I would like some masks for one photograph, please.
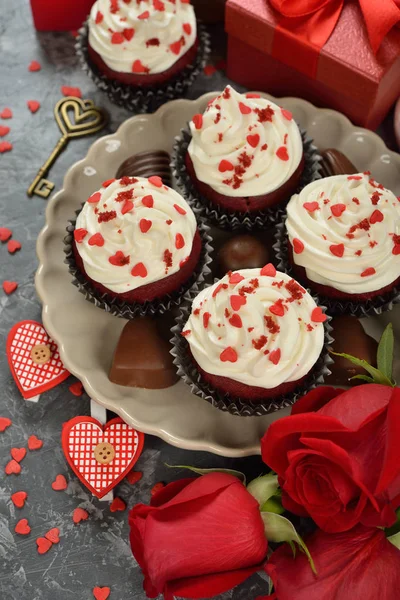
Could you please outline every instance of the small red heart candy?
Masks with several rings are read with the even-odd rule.
[[[333,244],[329,246],[329,249],[332,254],[336,256],[342,258],[345,250],[344,244],[342,243],[339,244]]]
[[[156,187],[162,187],[163,183],[161,177],[157,176],[152,176],[148,178],[148,180],[149,182]]]
[[[83,392],[83,386],[81,382],[79,381],[77,381],[69,386],[69,390],[73,395],[78,397],[82,396]]]
[[[378,222],[382,222],[384,218],[384,217],[383,213],[379,210],[375,210],[372,214],[369,220],[371,224],[374,224]]]
[[[31,435],[28,440],[28,447],[31,451],[40,449],[43,445],[43,441],[39,439],[38,439],[36,435]]]
[[[59,543],[60,539],[59,537],[60,531],[58,528],[52,528],[45,534],[45,538],[49,541],[55,544]]]
[[[250,146],[251,146],[254,148],[258,146],[260,139],[260,138],[259,134],[249,134],[246,139]]]
[[[233,273],[229,278],[229,284],[236,284],[241,282],[244,278],[240,273]]]
[[[136,471],[129,471],[131,472],[127,474],[126,479],[130,485],[137,483],[141,478],[142,478],[143,474],[142,472]]]
[[[38,61],[32,60],[28,68],[29,71],[32,72],[36,72],[41,70],[41,65]]]
[[[99,192],[94,192],[87,200],[87,202],[92,204],[97,203],[100,201],[101,197],[101,193]]]
[[[104,239],[101,233],[97,233],[93,235],[92,235],[88,241],[88,244],[91,246],[95,246],[102,247],[104,244]]]
[[[82,93],[79,87],[62,86],[61,88],[61,92],[63,96],[68,96],[82,98]]]
[[[304,208],[309,212],[313,212],[319,209],[320,207],[318,203],[319,202],[305,202],[303,205]]]
[[[277,365],[279,363],[281,356],[281,351],[279,348],[270,352],[269,356],[268,357],[270,361],[271,362],[275,365]]]
[[[262,276],[266,276],[275,277],[276,275],[276,269],[272,263],[269,263],[263,267],[260,272],[261,277]]]
[[[0,118],[4,119],[8,119],[12,118],[13,115],[11,109],[7,108],[5,108],[0,114]]]
[[[137,263],[132,269],[131,272],[132,276],[138,276],[143,278],[147,276],[147,270],[144,264],[140,262],[141,263]]]
[[[21,470],[21,466],[20,465],[17,461],[13,459],[14,460],[9,461],[6,466],[5,468],[5,472],[7,475],[16,474],[16,475],[20,474]]]
[[[169,47],[172,53],[176,55],[178,55],[180,52],[182,45],[180,40],[177,41],[169,45]]]
[[[30,100],[26,102],[29,109],[33,114],[37,112],[40,108],[40,106],[41,106],[39,102],[34,100]]]
[[[192,120],[197,130],[201,129],[203,124],[203,117],[201,114],[197,114],[193,116]]]
[[[0,137],[5,137],[10,132],[10,128],[6,126],[0,126]]]
[[[19,491],[11,495],[11,499],[14,504],[17,508],[22,508],[24,505],[27,498],[27,493],[23,491]]]
[[[27,452],[25,448],[12,448],[11,451],[11,455],[14,460],[18,462],[21,462],[26,455]]]
[[[139,225],[140,229],[142,233],[147,233],[151,227],[152,226],[152,222],[151,220],[145,219],[144,218],[140,220]]]
[[[117,497],[115,497],[110,506],[110,511],[113,512],[120,511],[124,511],[126,508],[126,504],[121,498]]]
[[[280,160],[284,161],[288,161],[289,159],[288,151],[287,150],[286,146],[282,146],[277,149],[276,154]]]
[[[241,306],[245,305],[247,301],[245,296],[236,295],[232,295],[230,298],[230,303],[233,310],[238,311],[241,307]]]
[[[5,242],[9,240],[12,235],[12,231],[9,229],[0,227],[0,240],[1,242]]]
[[[240,316],[236,313],[235,312],[229,320],[229,322],[233,327],[240,328],[242,327],[242,321]]]
[[[237,361],[237,354],[235,350],[231,347],[228,347],[220,353],[220,360],[223,362],[231,362],[233,363]]]
[[[22,519],[16,523],[14,530],[15,532],[21,535],[27,535],[31,532],[31,528],[28,523],[28,519]]]
[[[18,283],[16,282],[4,281],[2,285],[4,292],[9,295],[15,291],[18,287]]]
[[[96,600],[107,600],[109,596],[111,591],[109,587],[95,587],[93,590],[93,595]]]
[[[87,511],[83,509],[78,507],[73,512],[72,519],[73,517],[73,522],[76,524],[80,522],[80,521],[87,520],[89,516],[88,512]]]
[[[282,108],[281,107],[281,112],[284,117],[288,120],[292,120],[293,115],[292,114],[289,110]]]
[[[66,479],[63,475],[59,474],[58,474],[54,482],[52,482],[51,486],[53,490],[58,491],[62,491],[66,489],[67,489],[68,485]]]
[[[302,241],[297,238],[293,238],[292,243],[293,249],[296,254],[299,254],[303,252],[304,250],[304,245]]]
[[[144,66],[142,62],[138,59],[134,61],[132,67],[132,72],[135,73],[146,73],[148,70],[148,68]]]
[[[44,537],[40,537],[36,539],[37,549],[39,554],[43,554],[47,553],[52,546],[52,542]]]
[[[13,150],[13,146],[10,142],[6,141],[2,141],[1,143],[0,141],[0,153],[5,153]]]
[[[239,106],[240,112],[243,114],[248,114],[252,112],[252,111],[251,107],[248,106],[241,102],[240,101]]]
[[[8,418],[4,417],[0,417],[0,432],[4,432],[6,429],[12,425],[12,421]]]
[[[135,31],[133,28],[125,28],[122,33],[124,37],[127,41],[129,41],[134,37]]]
[[[219,171],[223,173],[223,172],[235,170],[233,164],[229,161],[224,159],[220,161],[218,169],[219,169]]]
[[[341,203],[337,203],[339,204],[332,205],[330,208],[333,215],[334,216],[339,218],[346,209],[346,205]]]
[[[311,320],[314,322],[318,323],[322,323],[326,321],[327,317],[320,307],[317,307],[313,309],[311,316]]]
[[[22,246],[20,242],[16,240],[10,240],[7,245],[8,252],[12,254],[21,249]]]
[[[150,493],[152,497],[156,495],[159,491],[163,489],[165,486],[163,482],[157,482],[152,488],[150,492]]]
[[[152,208],[154,204],[154,200],[152,196],[153,195],[147,195],[142,198],[142,202],[143,206],[150,208]]]
[[[114,44],[120,44],[124,42],[125,40],[125,38],[121,32],[114,32],[111,37],[111,43]]]

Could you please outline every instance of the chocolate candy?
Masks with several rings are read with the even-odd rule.
[[[321,173],[323,177],[327,177],[335,175],[346,174],[354,174],[359,172],[350,160],[340,151],[335,149],[327,149],[321,153],[322,158],[321,165]]]
[[[376,367],[376,357],[378,344],[374,339],[367,335],[358,319],[353,316],[346,315],[333,318],[330,324],[333,328],[332,336],[334,339],[332,350],[341,353],[346,353],[358,358],[366,360],[371,365]],[[367,372],[362,368],[352,363],[347,359],[333,355],[334,364],[328,366],[332,373],[325,379],[324,383],[331,385],[341,385],[345,386],[363,383],[363,380],[349,380],[352,376],[360,374],[367,375]]]
[[[170,157],[167,152],[160,150],[156,150],[154,151],[148,151],[139,153],[132,156],[125,160],[120,166],[115,177],[119,179],[125,176],[134,177],[143,177],[147,178],[156,175],[160,177],[167,186],[172,187],[172,176],[170,168]]]
[[[124,328],[115,351],[109,377],[110,381],[119,385],[149,389],[162,389],[174,385],[178,380],[170,349],[169,343],[160,335],[156,321],[145,317],[129,321]]]
[[[233,237],[222,245],[217,255],[217,262],[218,274],[221,278],[229,271],[233,271],[241,269],[262,267],[270,261],[269,252],[265,245],[255,237],[248,234],[244,234]]]

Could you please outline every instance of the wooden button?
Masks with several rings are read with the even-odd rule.
[[[115,452],[114,448],[109,442],[104,442],[97,445],[94,450],[95,460],[101,464],[107,465],[113,460],[115,456]]]
[[[45,364],[50,360],[51,356],[51,351],[49,347],[43,344],[39,344],[32,347],[30,354],[32,361],[36,364]]]

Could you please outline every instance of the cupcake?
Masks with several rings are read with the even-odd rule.
[[[198,45],[196,20],[194,10],[188,1],[178,0],[97,0],[92,8],[88,24],[89,28],[88,47],[89,58],[99,71],[108,78],[129,85],[146,87],[162,84],[179,74],[195,59]]]
[[[329,299],[357,303],[372,301],[389,293],[399,284],[400,274],[400,202],[393,193],[376,182],[366,172],[353,175],[338,175],[314,181],[291,199],[287,207],[286,229],[289,246],[289,259],[296,277],[315,292]]]
[[[159,177],[153,176],[148,179],[124,177],[118,180],[105,181],[101,189],[90,196],[79,213],[73,232],[71,258],[74,274],[78,273],[84,291],[96,299],[121,306],[150,303],[158,299],[164,300],[172,294],[181,293],[187,289],[187,283],[198,268],[202,247],[202,243],[194,213],[183,198],[172,189],[164,185]]]
[[[186,344],[175,352],[187,383],[195,381],[204,397],[228,397],[233,403],[236,399],[257,404],[281,398],[307,385],[307,380],[320,359],[324,344],[324,323],[328,318],[307,291],[288,275],[277,271],[271,263],[260,269],[245,269],[229,273],[211,286],[201,291],[193,301],[189,318],[184,320],[180,333]],[[192,377],[189,367],[182,366],[186,362],[194,366],[197,376]]]

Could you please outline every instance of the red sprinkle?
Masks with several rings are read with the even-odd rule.
[[[79,508],[74,509],[72,517],[74,523],[76,524],[84,520],[87,520],[89,516],[88,512],[82,508],[78,507]]]
[[[5,119],[11,119],[13,115],[13,114],[10,108],[5,108],[0,114],[0,118]]]
[[[313,309],[311,316],[311,321],[319,323],[323,323],[327,320],[327,316],[323,312],[321,308],[317,307]]]
[[[74,396],[78,397],[82,396],[83,392],[83,386],[81,382],[80,381],[76,381],[76,382],[72,384],[69,386],[69,390]]]
[[[237,272],[235,273],[230,274],[229,279],[229,284],[236,284],[241,282],[245,278]]]
[[[109,262],[114,266],[124,266],[130,263],[130,256],[125,256],[123,252],[119,250],[115,253],[115,255],[109,257]]]
[[[264,318],[266,326],[268,330],[271,334],[279,333],[280,331],[280,327],[272,317],[268,315],[265,315]]]
[[[127,28],[122,31],[122,34],[127,41],[129,41],[134,37],[135,31],[133,28]]]
[[[276,275],[276,269],[272,263],[269,263],[263,267],[260,272],[260,275],[263,276],[275,277]]]
[[[142,73],[149,73],[150,69],[146,66],[138,59],[134,61],[132,67],[132,72],[135,73],[139,74]]]
[[[341,203],[339,203],[331,206],[330,208],[332,215],[339,218],[346,209],[346,205]]]
[[[1,242],[5,242],[9,240],[12,235],[12,231],[9,229],[0,227],[0,240]]]
[[[238,313],[234,313],[229,320],[229,323],[234,327],[238,328],[242,328],[242,322],[241,318]]]
[[[297,238],[293,238],[292,243],[294,252],[297,254],[301,254],[304,250],[304,246],[303,242],[299,239]]]
[[[197,114],[193,116],[192,120],[197,130],[201,129],[203,124],[203,117],[201,114]]]
[[[384,218],[384,217],[383,213],[379,210],[374,210],[369,220],[370,224],[374,224],[378,222],[382,222]]]
[[[51,486],[53,490],[57,491],[61,491],[66,490],[68,486],[67,481],[64,475],[60,474],[58,474],[55,479],[56,480],[52,482]]]
[[[184,247],[185,245],[185,241],[183,237],[179,232],[175,237],[175,247],[178,249],[180,249]]]
[[[107,600],[110,594],[111,590],[109,587],[99,587],[97,586],[93,588],[93,595],[95,599],[96,600]],[[125,2],[126,4],[126,0],[122,0]]]
[[[82,93],[79,87],[61,86],[61,91],[62,95],[68,97],[68,96],[82,98]]]
[[[150,15],[149,11],[144,11],[144,12],[140,14],[137,18],[143,20],[143,19],[147,19],[151,16]]]
[[[156,187],[160,188],[163,184],[162,179],[158,176],[152,176],[148,178],[148,180],[149,182]]]
[[[0,432],[4,432],[6,429],[12,425],[12,422],[9,418],[5,417],[0,417]]]
[[[25,448],[12,448],[10,452],[12,457],[15,461],[19,463],[20,462],[25,458],[27,452]]]
[[[289,110],[282,108],[281,109],[282,114],[288,121],[292,120],[293,116],[291,112]]]
[[[142,202],[143,206],[150,208],[152,208],[154,204],[154,200],[152,196],[153,195],[147,195],[142,198]]]
[[[116,218],[118,216],[117,215],[116,211],[106,211],[102,212],[97,212],[98,218],[98,223],[108,222]]]
[[[7,244],[7,249],[10,254],[13,254],[21,249],[22,246],[20,242],[16,240],[9,240]]]
[[[214,290],[212,294],[213,299],[222,289],[227,289],[229,285],[220,283]]]
[[[164,252],[163,257],[163,261],[165,264],[166,265],[165,272],[166,273],[168,272],[168,268],[170,268],[171,267],[173,263],[172,258],[172,254],[167,248]]]
[[[110,511],[113,512],[122,511],[126,510],[126,504],[121,498],[117,497],[115,497],[110,506]]]
[[[114,178],[112,179],[107,180],[102,183],[102,187],[107,188],[114,182],[117,180]]]
[[[348,180],[361,180],[362,178],[362,176],[358,176],[352,175],[347,177]]]
[[[176,204],[173,205],[175,209],[178,213],[182,215],[186,215],[186,211],[183,208]]]
[[[257,350],[261,350],[266,343],[267,343],[268,339],[265,335],[261,335],[258,339],[253,339],[252,342],[253,347]]]
[[[343,243],[339,243],[341,244],[333,244],[329,246],[329,249],[332,254],[336,256],[341,258],[343,256],[345,248]]]
[[[184,23],[183,25],[183,29],[186,34],[189,35],[190,35],[192,31],[192,27],[191,27],[190,23]]]
[[[133,202],[127,199],[121,209],[121,214],[123,215],[133,210],[134,206]]]
[[[190,336],[191,330],[187,329],[189,330],[185,330],[181,332],[181,334],[183,337],[187,337],[189,334]]]
[[[232,363],[236,362],[238,357],[236,351],[232,347],[228,347],[220,353],[220,360],[223,362],[232,362]]]
[[[5,472],[7,475],[16,474],[16,475],[20,474],[21,470],[21,466],[20,465],[16,460],[12,459],[13,460],[9,461],[5,467]]]
[[[319,202],[307,202],[303,204],[303,207],[309,212],[313,212],[319,209],[320,207],[318,203]]]
[[[251,107],[248,106],[241,102],[240,101],[239,106],[240,112],[243,114],[250,114],[252,111]]]
[[[376,273],[376,270],[372,267],[370,267],[366,269],[361,273],[361,277],[365,277],[370,276]]]
[[[178,55],[179,54],[181,50],[182,44],[180,40],[177,41],[169,45],[169,47],[172,53],[176,55]]]
[[[164,483],[160,482],[158,482],[152,487],[151,492],[150,491],[152,497],[156,494],[162,489],[165,487]]]
[[[122,44],[125,40],[125,39],[124,35],[120,32],[114,32],[111,37],[111,43],[116,45],[118,44]]]
[[[132,470],[127,474],[126,479],[130,485],[137,483],[142,477],[143,475],[143,473],[139,471],[134,471]]]
[[[37,450],[42,448],[43,445],[43,441],[39,439],[38,439],[36,435],[31,435],[28,439],[28,449],[31,451]]]
[[[165,6],[163,2],[160,0],[153,0],[153,6],[155,10],[159,11],[163,11],[165,10]]]
[[[380,199],[380,193],[376,191],[371,195],[371,201],[373,205],[377,205]]]
[[[147,219],[144,219],[144,218],[140,220],[139,225],[140,229],[142,233],[147,233],[152,226],[152,221]]]
[[[138,276],[144,278],[148,275],[147,270],[145,266],[142,262],[139,262],[132,268],[131,273],[132,276]]]
[[[26,492],[24,491],[18,491],[11,495],[11,499],[14,505],[18,508],[23,508],[26,500],[28,496]]]
[[[284,316],[285,312],[285,308],[287,311],[287,307],[283,304],[283,299],[281,298],[269,307],[269,311],[273,314],[280,317]]]
[[[259,134],[251,134],[246,137],[247,141],[251,147],[255,148],[258,146],[260,139],[260,138]]]
[[[95,18],[95,22],[96,24],[100,24],[102,22],[104,18],[103,14],[99,11],[98,11]]]
[[[97,203],[100,201],[101,197],[101,193],[100,192],[96,192],[90,196],[87,201],[87,202],[92,203]]]
[[[28,535],[31,531],[31,527],[30,527],[27,519],[20,519],[15,526],[14,530],[16,534],[23,535]]]
[[[210,64],[205,66],[204,65],[203,72],[206,76],[212,76],[215,72],[216,74],[217,70],[215,66]]]
[[[283,161],[288,161],[289,159],[288,151],[286,146],[282,146],[277,149],[276,154],[280,160],[281,159]]]
[[[0,142],[0,153],[3,153],[11,151],[13,148],[13,144],[7,141],[2,141],[4,142]]]
[[[203,326],[206,330],[208,327],[208,325],[211,315],[209,312],[205,312],[203,315]]]
[[[237,295],[233,295],[231,296],[230,297],[230,304],[232,309],[236,311],[240,310],[241,306],[245,305],[247,301],[245,296]]]
[[[31,72],[36,72],[41,70],[41,64],[37,61],[34,60],[29,64],[28,69]]]
[[[1,126],[0,124],[0,137],[5,137],[10,132],[10,128],[6,126]]]
[[[95,246],[102,247],[104,244],[104,240],[103,236],[99,233],[96,233],[89,238],[88,243],[91,246]]]
[[[268,359],[275,365],[277,365],[280,361],[281,355],[281,351],[279,348],[270,352]]]
[[[44,537],[40,537],[36,539],[37,549],[38,553],[40,554],[44,554],[48,552],[51,548],[52,546],[52,542]]]
[[[233,164],[229,161],[224,159],[220,161],[219,166],[218,168],[220,172],[223,172],[235,170]]]
[[[246,98],[250,98],[248,99],[254,98],[256,99],[261,97],[260,95],[256,93],[253,93],[249,92],[251,93],[246,93]]]
[[[18,287],[18,283],[13,281],[4,281],[2,285],[4,292],[8,295],[12,294]]]
[[[258,118],[259,122],[263,123],[264,122],[272,122],[272,116],[274,115],[274,111],[269,105],[268,107],[260,109],[261,108],[255,108],[254,111],[258,116]]]

